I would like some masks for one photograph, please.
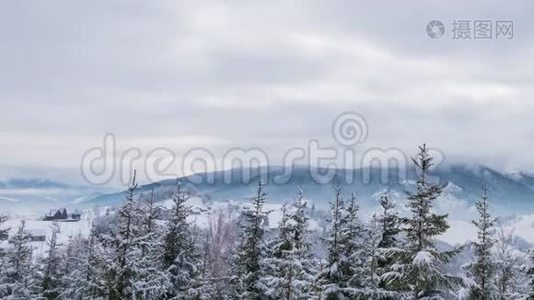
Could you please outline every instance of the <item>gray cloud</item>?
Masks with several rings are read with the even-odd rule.
[[[211,147],[217,154],[232,146],[257,146],[274,153],[275,160],[281,158],[280,150],[314,137],[331,144],[330,123],[342,111],[357,111],[366,117],[370,127],[367,147],[398,147],[412,153],[418,143],[426,142],[443,151],[452,159],[475,160],[501,168],[533,169],[534,165],[530,150],[534,127],[530,114],[533,104],[533,23],[529,15],[534,4],[525,0],[506,5],[495,1],[477,1],[455,5],[450,3],[330,1],[273,2],[217,1],[94,1],[83,3],[64,1],[17,1],[3,4],[0,21],[0,66],[0,100],[3,105],[0,115],[0,136],[4,142],[0,150],[4,176],[46,171],[59,176],[63,172],[77,175],[76,169],[85,150],[100,145],[104,133],[113,132],[125,146],[172,147],[183,152],[192,146]],[[450,22],[455,19],[514,20],[514,40],[458,41],[450,39]],[[431,40],[425,34],[426,23],[434,18],[444,21],[448,31],[442,40]]]

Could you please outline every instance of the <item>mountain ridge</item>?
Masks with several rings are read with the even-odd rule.
[[[326,205],[331,195],[331,186],[336,183],[340,184],[346,192],[354,192],[364,204],[376,204],[375,199],[378,192],[385,191],[403,192],[414,188],[415,170],[410,168],[404,170],[397,168],[336,169],[334,179],[327,182],[319,182],[314,179],[312,174],[328,172],[329,169],[301,166],[296,166],[291,169],[291,176],[286,175],[287,169],[277,166],[251,170],[248,179],[243,177],[244,169],[238,168],[224,171],[206,172],[183,177],[178,179],[189,187],[191,191],[207,200],[243,200],[252,194],[258,181],[262,178],[266,185],[266,189],[270,196],[270,201],[281,202],[289,200],[294,196],[297,186],[303,188],[308,198],[320,205]],[[450,187],[447,192],[459,199],[463,199],[469,203],[474,203],[479,197],[482,184],[487,184],[490,188],[490,198],[500,209],[511,212],[529,210],[534,212],[534,177],[523,172],[520,177],[514,177],[486,166],[478,165],[476,167],[459,164],[455,164],[433,170],[430,174],[434,180]],[[139,186],[139,193],[147,193],[153,189],[160,193],[167,193],[173,189],[177,179],[166,179],[160,181]],[[123,192],[105,194],[86,201],[90,203],[113,204],[122,201]],[[344,180],[347,175],[353,179],[351,183]]]

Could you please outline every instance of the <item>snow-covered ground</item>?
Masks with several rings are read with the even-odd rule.
[[[219,210],[225,210],[229,208],[236,213],[243,209],[248,203],[237,201],[211,201],[207,202],[199,197],[192,197],[187,202],[193,211],[188,220],[202,228],[207,228],[212,214]],[[534,245],[534,214],[520,215],[501,220],[499,223],[504,233],[516,236],[529,243]],[[449,222],[450,228],[439,239],[452,245],[459,244],[463,244],[476,238],[476,228],[471,222],[464,220],[460,220],[449,217]],[[93,210],[88,210],[83,212],[82,219],[78,222],[58,222],[61,230],[58,236],[60,243],[66,243],[71,236],[80,235],[85,236],[89,234],[94,212]],[[13,216],[6,222],[6,226],[10,227],[10,235],[14,234],[19,226],[22,219],[26,220],[26,227],[30,232],[41,233],[45,233],[47,241],[50,237],[51,233],[51,222],[41,221],[34,217]],[[282,205],[274,203],[265,203],[265,209],[270,211],[269,218],[269,228],[276,228],[282,217]],[[325,223],[324,220],[318,220],[313,218],[309,220],[309,228],[312,230],[321,230]],[[47,242],[31,242],[38,254],[47,250]],[[171,208],[173,204],[172,200],[168,199],[159,203],[162,207]],[[0,247],[4,248],[9,246],[8,241],[0,241]],[[105,213],[106,207],[100,207],[100,214]]]
[[[60,229],[58,236],[58,242],[65,244],[68,242],[69,238],[78,235],[87,236],[91,227],[91,218],[89,214],[85,214],[81,221],[75,222],[58,222]],[[51,237],[51,226],[52,222],[36,220],[25,220],[25,226],[26,230],[33,234],[44,234],[47,240]],[[10,236],[17,232],[23,218],[14,218],[9,220],[4,224],[10,228],[9,233]],[[35,241],[36,242],[31,242],[36,254],[42,254],[47,248],[47,241]],[[4,248],[9,247],[8,240],[0,241],[0,248]]]

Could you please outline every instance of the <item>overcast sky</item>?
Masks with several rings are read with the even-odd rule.
[[[0,177],[46,176],[77,181],[81,156],[88,149],[100,146],[105,133],[114,133],[119,148],[139,147],[145,152],[157,147],[171,148],[179,155],[194,147],[211,148],[217,156],[232,147],[259,147],[271,154],[275,163],[287,148],[305,144],[308,139],[318,139],[326,146],[335,144],[331,136],[331,122],[344,111],[357,111],[368,120],[368,137],[363,147],[400,148],[410,154],[423,142],[443,151],[449,161],[472,161],[503,169],[533,171],[534,109],[534,1],[430,1],[261,1],[98,1],[5,1],[0,10],[0,97],[2,105],[0,112]],[[453,40],[451,30],[454,19],[513,20],[514,39]],[[441,39],[429,39],[425,30],[427,23],[434,19],[444,21],[446,32]]]

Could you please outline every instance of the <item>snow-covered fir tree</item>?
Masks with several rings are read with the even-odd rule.
[[[151,191],[148,195],[145,195],[140,202],[140,208],[143,214],[143,221],[142,219],[143,229],[144,233],[150,235],[157,235],[158,231],[158,225],[156,221],[160,218],[160,211],[156,203],[158,199],[157,200],[153,185]]]
[[[235,219],[229,207],[217,209],[214,213],[210,214],[203,250],[202,273],[202,278],[205,294],[213,299],[227,299],[232,296],[228,288],[229,281],[231,274],[231,257],[236,238],[236,230]]]
[[[0,238],[3,240],[8,238],[9,236],[9,231],[11,229],[5,226],[5,222],[8,220],[8,216],[3,214],[0,214]],[[0,251],[0,268],[3,268],[4,266],[5,255],[5,251],[6,250],[2,249]],[[0,272],[1,274],[1,270]]]
[[[306,215],[306,203],[303,198],[302,190],[299,189],[297,197],[293,203],[289,212],[285,203],[282,208],[282,218],[279,224],[277,236],[269,242],[269,248],[267,257],[263,259],[264,277],[261,281],[265,283],[267,297],[268,295],[270,299],[284,299],[288,300],[299,299],[310,299],[312,296],[311,286],[314,279],[313,275],[314,271],[313,260],[310,251],[310,245],[307,239],[308,218]]]
[[[479,215],[478,219],[471,221],[477,228],[477,240],[472,243],[474,260],[465,267],[468,273],[476,284],[475,286],[471,288],[470,295],[473,299],[478,299],[485,300],[497,298],[495,286],[493,280],[495,272],[495,263],[491,251],[495,243],[494,234],[493,228],[498,219],[492,217],[489,211],[488,196],[488,187],[483,185],[481,199],[475,205]]]
[[[363,242],[364,234],[363,225],[358,215],[359,207],[356,201],[356,196],[352,193],[343,210],[342,220],[340,231],[339,240],[342,250],[339,267],[346,283],[344,290],[344,294],[354,298],[359,296],[364,286],[364,262],[366,259],[363,249]]]
[[[381,240],[382,233],[377,225],[366,228],[358,216],[359,208],[354,194],[351,195],[346,204],[343,199],[341,189],[338,185],[335,190],[334,200],[330,202],[331,216],[332,217],[326,242],[327,250],[327,263],[318,282],[321,290],[319,299],[390,299],[394,293],[385,290],[379,286],[380,282],[379,260],[381,256],[378,245]]]
[[[63,274],[68,276],[72,271],[72,269],[78,265],[80,257],[80,253],[85,245],[77,245],[80,243],[84,244],[85,240],[80,233],[77,237],[69,236],[67,243],[64,248],[61,257],[63,261],[61,269]]]
[[[64,288],[59,298],[66,299],[99,299],[104,298],[107,294],[106,277],[105,270],[109,260],[105,256],[105,251],[101,241],[101,236],[94,225],[90,231],[89,235],[86,239],[80,236],[70,239],[67,247],[68,251],[64,255],[65,261],[69,261],[70,266],[64,277],[63,282]]]
[[[32,264],[32,258],[33,250],[31,246],[31,235],[26,229],[26,225],[25,221],[21,221],[16,233],[10,239],[11,246],[7,251],[2,262],[2,268],[0,271],[0,296],[3,299],[32,299],[40,297],[40,291],[42,287],[35,276],[37,272],[35,265]]]
[[[383,193],[385,194],[380,195],[379,202],[382,210],[380,214],[375,218],[378,226],[380,227],[381,237],[380,241],[378,246],[383,249],[393,248],[399,246],[399,238],[398,236],[400,231],[399,224],[400,220],[398,215],[395,211],[395,205],[387,193]]]
[[[60,230],[59,224],[55,222],[50,225],[51,231],[51,236],[48,242],[48,248],[45,258],[40,262],[43,268],[42,273],[42,290],[43,296],[49,299],[55,299],[59,294],[62,275],[62,270],[61,266],[63,261],[61,255],[61,245],[58,241],[58,234]]]
[[[287,203],[282,204],[282,217],[278,225],[278,234],[270,241],[265,256],[260,263],[263,270],[263,275],[260,280],[265,288],[265,294],[271,299],[294,299],[294,289],[293,284],[294,276],[292,260],[293,258],[291,253],[293,246],[289,221],[290,218],[287,209]]]
[[[525,297],[529,300],[534,300],[534,251],[530,250],[528,254],[529,260],[529,261],[525,269],[526,269],[526,274],[528,282],[528,290],[527,297]]]
[[[125,199],[124,203],[117,213],[117,226],[116,231],[110,231],[106,241],[106,246],[112,249],[113,264],[109,268],[107,276],[108,284],[107,282],[109,297],[111,299],[122,299],[134,297],[134,289],[132,285],[135,269],[134,265],[138,257],[134,256],[137,249],[134,244],[134,241],[139,229],[136,218],[136,204],[134,199],[137,187],[135,172],[134,173],[133,180],[126,193]]]
[[[310,243],[308,239],[308,226],[309,218],[306,212],[307,204],[303,196],[303,191],[300,187],[297,192],[297,196],[292,204],[292,211],[290,215],[292,237],[294,245],[295,251],[299,259],[309,259],[310,255]]]
[[[368,223],[363,232],[363,241],[361,245],[362,269],[361,286],[356,292],[355,298],[360,299],[395,299],[399,298],[396,292],[386,290],[382,285],[382,281],[381,277],[389,265],[382,264],[385,260],[387,248],[381,248],[380,244],[383,240],[382,224],[380,223],[378,218],[374,217],[369,223]]]
[[[349,276],[345,273],[348,269],[345,264],[347,260],[345,256],[346,251],[345,238],[342,233],[344,231],[346,219],[344,214],[345,210],[345,204],[342,195],[342,190],[340,186],[336,186],[334,191],[335,195],[333,200],[329,202],[331,215],[330,225],[328,231],[328,236],[325,241],[327,248],[327,262],[320,276],[319,284],[321,288],[321,295],[326,299],[336,299],[344,297],[344,288],[346,287]]]
[[[155,286],[148,286],[144,284],[146,280],[146,265],[143,264],[144,260],[141,246],[146,239],[143,229],[143,212],[139,209],[139,205],[136,197],[137,189],[136,175],[134,171],[132,183],[128,188],[125,195],[125,201],[117,212],[116,219],[116,228],[113,228],[108,234],[104,236],[104,245],[110,256],[106,277],[108,289],[109,299],[123,299],[144,296],[152,293],[159,293],[161,289],[159,289]]]
[[[191,225],[188,223],[187,218],[191,212],[190,207],[187,206],[186,201],[192,196],[186,190],[179,180],[175,191],[172,196],[173,206],[170,211],[164,234],[162,264],[165,276],[165,280],[167,287],[165,297],[178,299],[185,298],[191,299],[199,297],[200,289],[199,275],[200,251],[196,244],[195,234]]]
[[[0,237],[7,237],[10,229],[11,228],[7,227],[4,225],[7,220],[8,220],[8,216],[4,214],[0,214]]]
[[[266,232],[265,223],[269,213],[263,209],[267,194],[264,191],[264,185],[260,180],[256,193],[251,199],[251,205],[244,208],[240,218],[240,232],[239,243],[234,258],[232,266],[232,275],[231,284],[233,291],[234,297],[241,299],[262,299],[265,295],[265,290],[260,281],[262,274],[261,261],[264,257],[266,252],[265,237]]]
[[[386,192],[385,194],[380,195],[379,202],[381,209],[380,214],[373,216],[373,221],[378,228],[375,228],[376,234],[380,234],[377,252],[378,252],[377,263],[378,266],[377,273],[380,277],[379,287],[383,289],[387,284],[387,279],[383,279],[382,277],[389,272],[392,271],[392,265],[395,261],[395,255],[398,251],[397,247],[400,247],[400,239],[399,235],[400,231],[400,219],[397,212],[395,210],[395,205]]]
[[[495,244],[494,263],[495,261],[495,273],[493,277],[498,299],[515,300],[524,299],[528,284],[528,279],[526,270],[527,261],[524,253],[514,248],[513,243],[514,236],[510,233],[506,233],[502,226],[499,226],[497,233]]]
[[[406,241],[402,249],[399,248],[396,254],[397,259],[391,271],[385,274],[384,278],[390,288],[401,291],[405,291],[415,299],[440,299],[450,294],[455,286],[460,282],[459,278],[443,272],[441,266],[449,261],[461,249],[455,249],[448,251],[439,251],[435,244],[434,238],[443,233],[449,228],[446,214],[442,215],[433,212],[433,203],[442,193],[444,186],[439,184],[435,184],[430,181],[429,171],[433,164],[426,145],[419,147],[419,154],[413,159],[418,175],[415,192],[408,192],[408,201],[407,206],[411,212],[411,216],[403,220],[403,230],[406,235]]]
[[[156,203],[157,200],[153,186],[151,192],[147,195],[142,196],[138,204],[137,209],[140,215],[140,229],[138,243],[141,253],[137,266],[139,274],[135,288],[144,299],[155,297],[161,297],[165,292],[159,287],[163,286],[167,283],[162,263],[162,259],[164,251],[164,246],[161,227],[157,221],[160,217],[160,210]]]

